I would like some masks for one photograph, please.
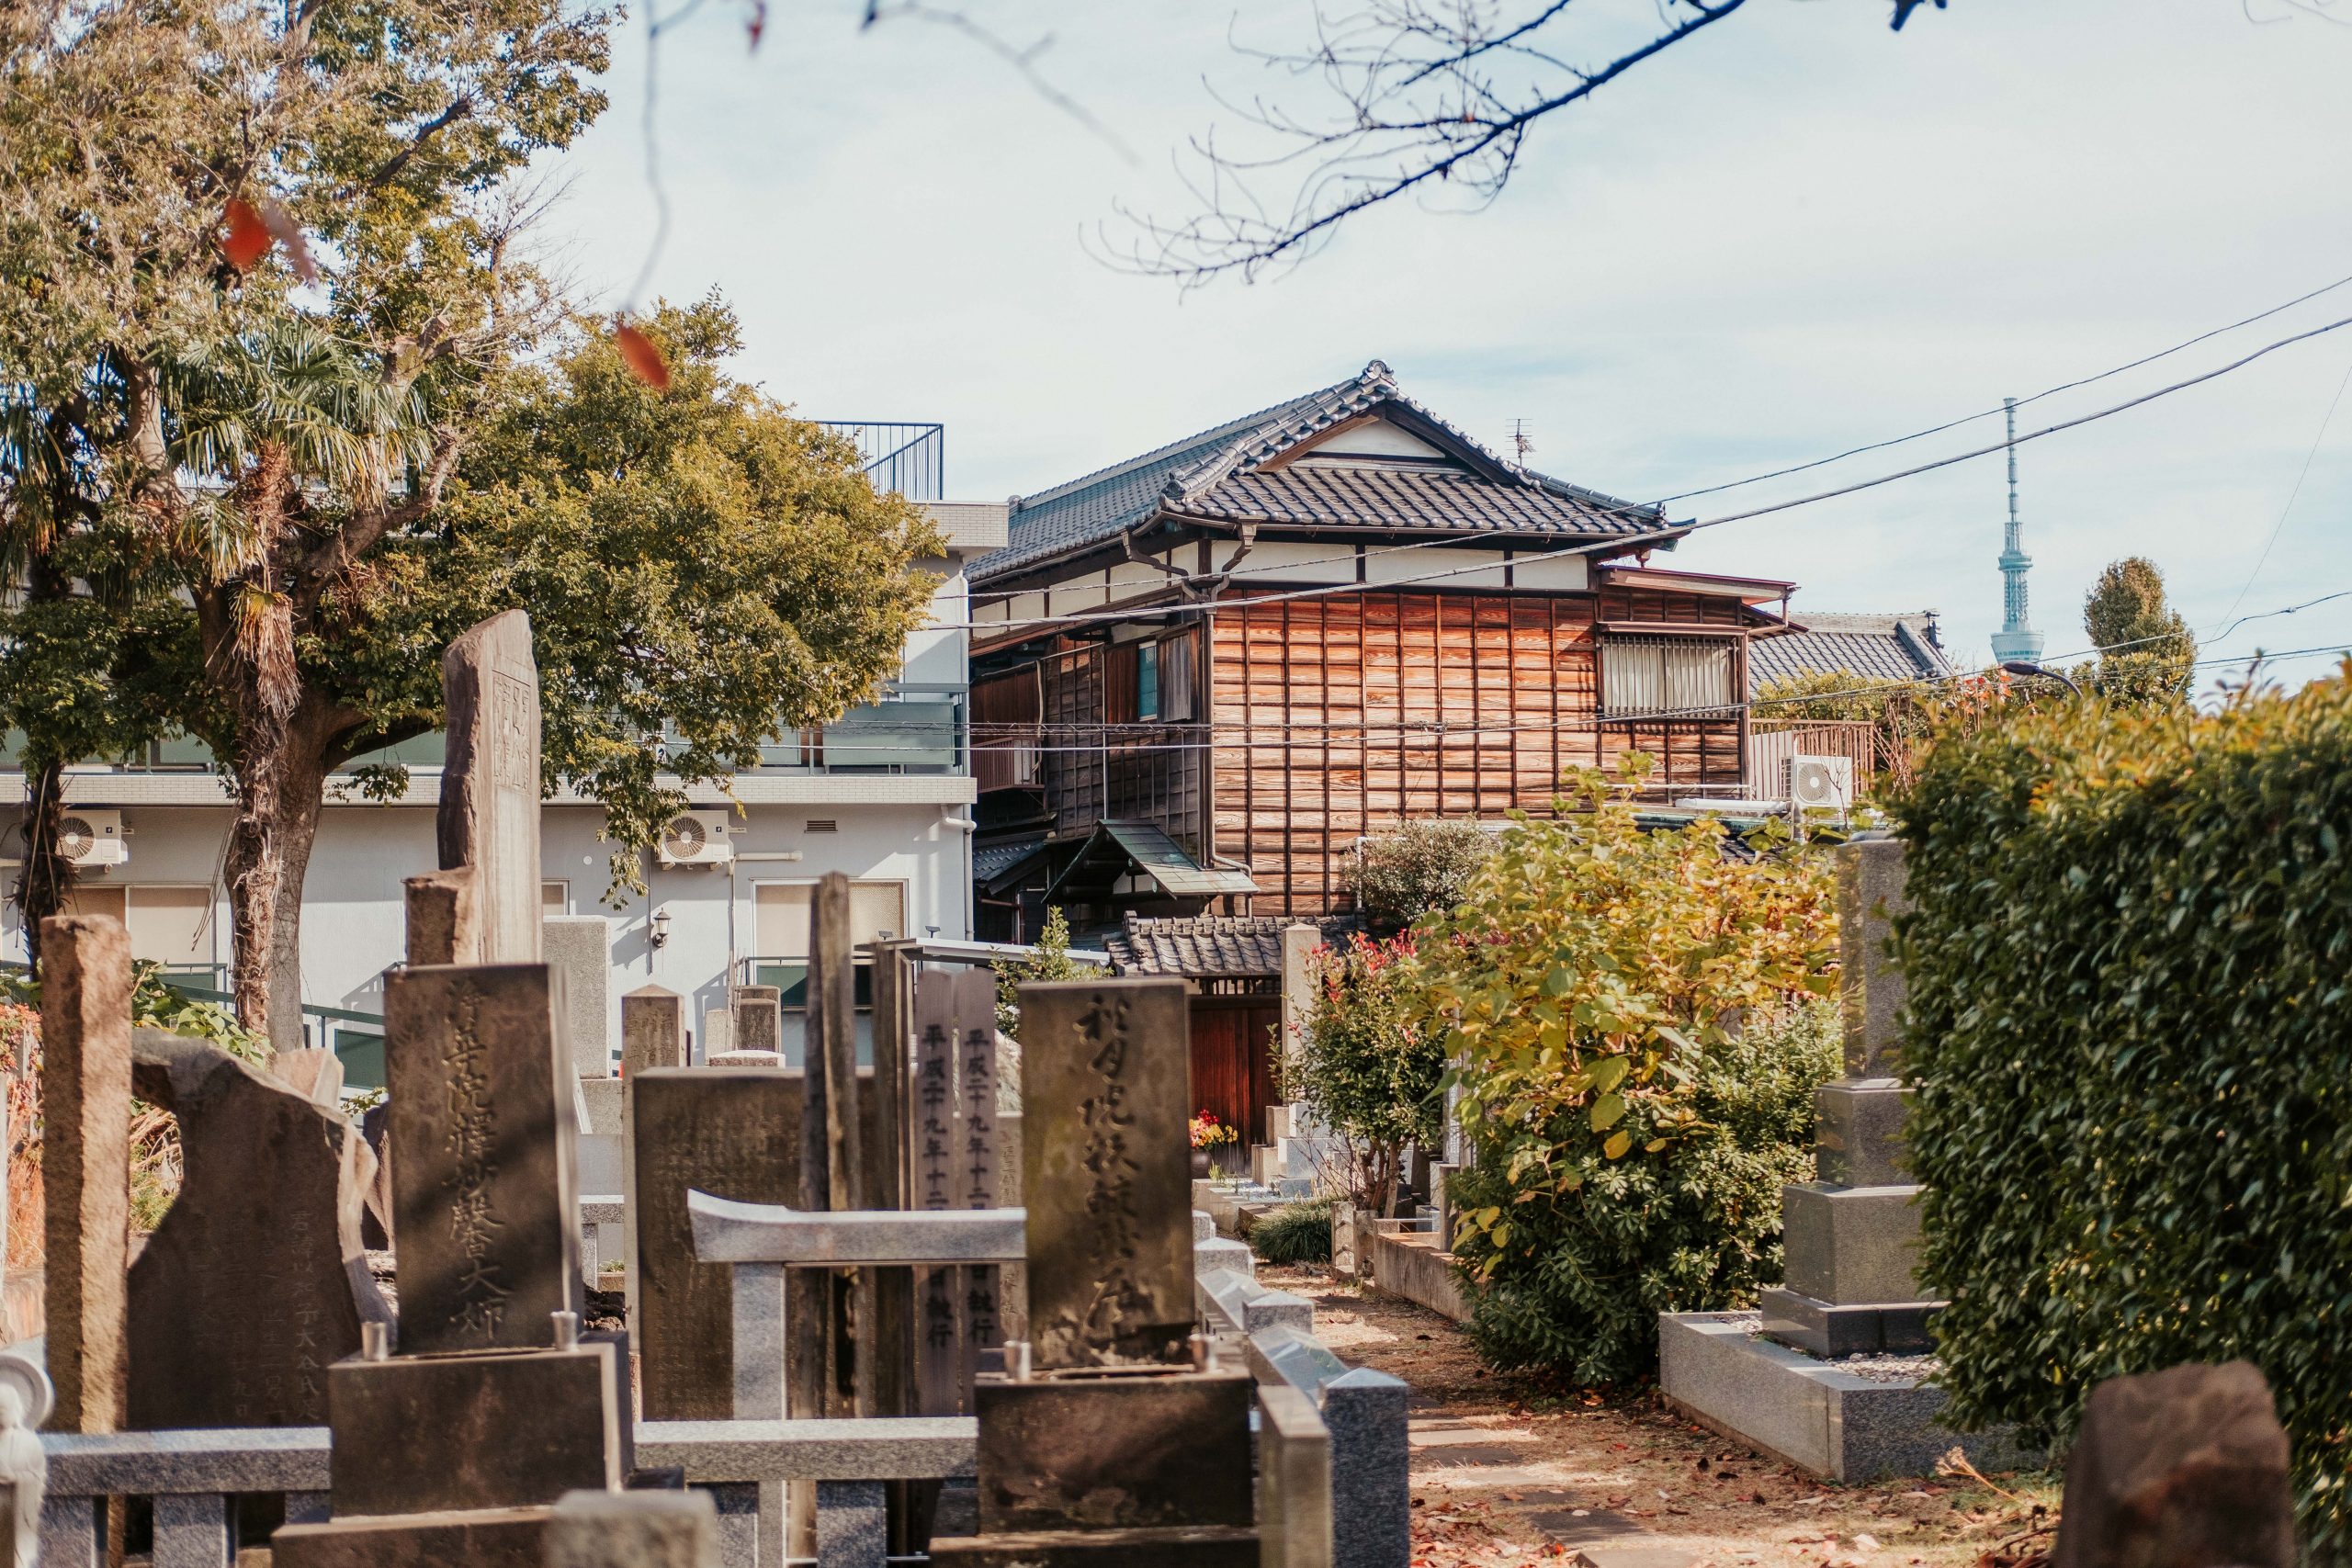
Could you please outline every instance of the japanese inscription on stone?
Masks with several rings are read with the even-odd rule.
[[[540,699],[528,617],[517,609],[482,621],[452,642],[443,657],[443,681],[448,717],[447,759],[437,818],[438,852],[443,869],[469,866],[475,873],[476,910],[483,959],[495,963],[536,961],[541,956],[540,764]]]
[[[956,977],[936,969],[921,976],[917,995],[912,1135],[910,1141],[913,1177],[910,1207],[935,1212],[958,1207],[961,1190],[957,1178],[956,1068],[958,1037]],[[959,1408],[963,1360],[961,1323],[957,1299],[960,1270],[950,1266],[919,1270],[917,1376],[919,1406],[925,1414],[953,1414]]]
[[[961,1043],[957,1075],[958,1108],[956,1125],[963,1207],[980,1210],[998,1206],[998,1092],[993,976],[988,971],[974,969],[957,977],[957,1032]],[[979,1353],[1002,1343],[999,1304],[999,1271],[992,1266],[976,1266],[964,1269],[966,1384],[977,1371]]]
[[[571,1066],[561,1043],[552,972],[544,964],[417,967],[394,973],[387,981],[388,1133],[396,1219],[400,1348],[405,1353],[529,1347],[551,1343],[551,1312],[580,1309],[577,1150]]]
[[[1041,1370],[1182,1360],[1193,1324],[1188,1140],[1189,1092],[1188,1000],[1182,980],[1105,980],[1023,986],[1023,1190],[1028,1216],[1029,1319],[1035,1362]]]

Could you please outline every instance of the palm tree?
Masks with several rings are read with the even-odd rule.
[[[295,316],[172,363],[163,372],[169,446],[182,501],[169,525],[170,547],[194,604],[206,678],[218,705],[195,722],[232,778],[236,808],[226,856],[233,935],[232,980],[240,1019],[284,1049],[300,1043],[299,893],[316,832],[323,777],[293,776],[324,748],[308,741],[363,727],[365,720],[300,680],[298,646],[346,562],[373,540],[422,516],[438,488],[436,467],[450,433],[434,424],[425,387],[392,357],[356,348],[312,321]]]

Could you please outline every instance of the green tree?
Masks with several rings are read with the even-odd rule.
[[[2091,683],[2099,694],[2113,700],[2142,703],[2172,703],[2186,698],[2193,674],[2198,647],[2185,619],[2168,605],[2161,570],[2144,557],[2129,557],[2108,565],[2085,598],[2084,625],[2090,641],[2099,651]]]
[[[1095,967],[1069,957],[1070,935],[1066,917],[1060,907],[1049,908],[1031,957],[1002,961],[995,966],[997,980],[997,1029],[1005,1038],[1018,1042],[1020,1019],[1018,987],[1030,981],[1061,981],[1085,978],[1096,973]]]
[[[1657,1313],[1728,1308],[1779,1277],[1779,1190],[1808,1177],[1811,1090],[1836,1071],[1835,1029],[1819,1021],[1790,1032],[1776,1025],[1835,988],[1836,924],[1829,863],[1815,851],[1766,845],[1754,858],[1725,855],[1721,824],[1709,818],[1679,830],[1643,832],[1624,792],[1589,770],[1577,774],[1558,821],[1517,820],[1458,909],[1417,929],[1419,1017],[1453,1066],[1473,1159],[1450,1185],[1462,1218],[1452,1245],[1480,1287],[1472,1333],[1498,1364],[1549,1364],[1587,1382],[1636,1375],[1655,1363]],[[1650,759],[1628,752],[1625,783],[1638,789]]]
[[[1493,839],[1476,821],[1429,819],[1407,820],[1390,831],[1371,837],[1364,843],[1356,872],[1356,889],[1364,918],[1377,930],[1393,931],[1408,925],[1431,911],[1448,909],[1460,901],[1476,870],[1493,850]]]
[[[1431,1144],[1442,1134],[1444,1056],[1436,1033],[1416,1021],[1414,937],[1408,932],[1383,942],[1353,934],[1345,947],[1319,949],[1311,959],[1310,979],[1314,1006],[1290,1052],[1283,1084],[1339,1140],[1347,1158],[1345,1180],[1353,1203],[1387,1213],[1397,1190],[1405,1148],[1412,1143]]]

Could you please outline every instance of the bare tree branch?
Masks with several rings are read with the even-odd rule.
[[[1309,255],[1357,213],[1400,197],[1451,192],[1474,209],[1496,200],[1515,173],[1529,130],[1543,118],[1585,100],[1644,62],[1739,11],[1747,0],[1657,0],[1658,30],[1594,64],[1575,63],[1581,51],[1567,28],[1594,11],[1571,0],[1348,0],[1343,8],[1316,8],[1312,45],[1281,51],[1234,47],[1277,74],[1320,84],[1326,96],[1320,110],[1306,110],[1279,98],[1220,103],[1244,124],[1252,151],[1236,154],[1213,129],[1193,141],[1179,166],[1198,214],[1170,223],[1121,209],[1125,243],[1102,242],[1098,248],[1114,265],[1196,286],[1230,272],[1250,279]],[[1267,206],[1258,187],[1275,181],[1294,181],[1287,205]],[[1893,0],[1893,26],[1899,29],[1917,8],[1948,0]]]

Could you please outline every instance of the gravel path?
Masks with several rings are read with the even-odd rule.
[[[2041,1473],[1993,1478],[2016,1502],[1965,1479],[1899,1481],[1851,1486],[1823,1483],[1788,1466],[1764,1461],[1657,1407],[1646,1393],[1626,1395],[1559,1388],[1487,1371],[1453,1323],[1399,1299],[1361,1292],[1319,1269],[1264,1269],[1261,1280],[1315,1301],[1317,1334],[1348,1361],[1396,1373],[1413,1385],[1414,1568],[1508,1568],[1583,1555],[1597,1568],[1967,1568],[1988,1557],[1999,1568],[2026,1553],[1998,1546],[2042,1521],[2031,1510],[2057,1506],[2057,1477]]]

